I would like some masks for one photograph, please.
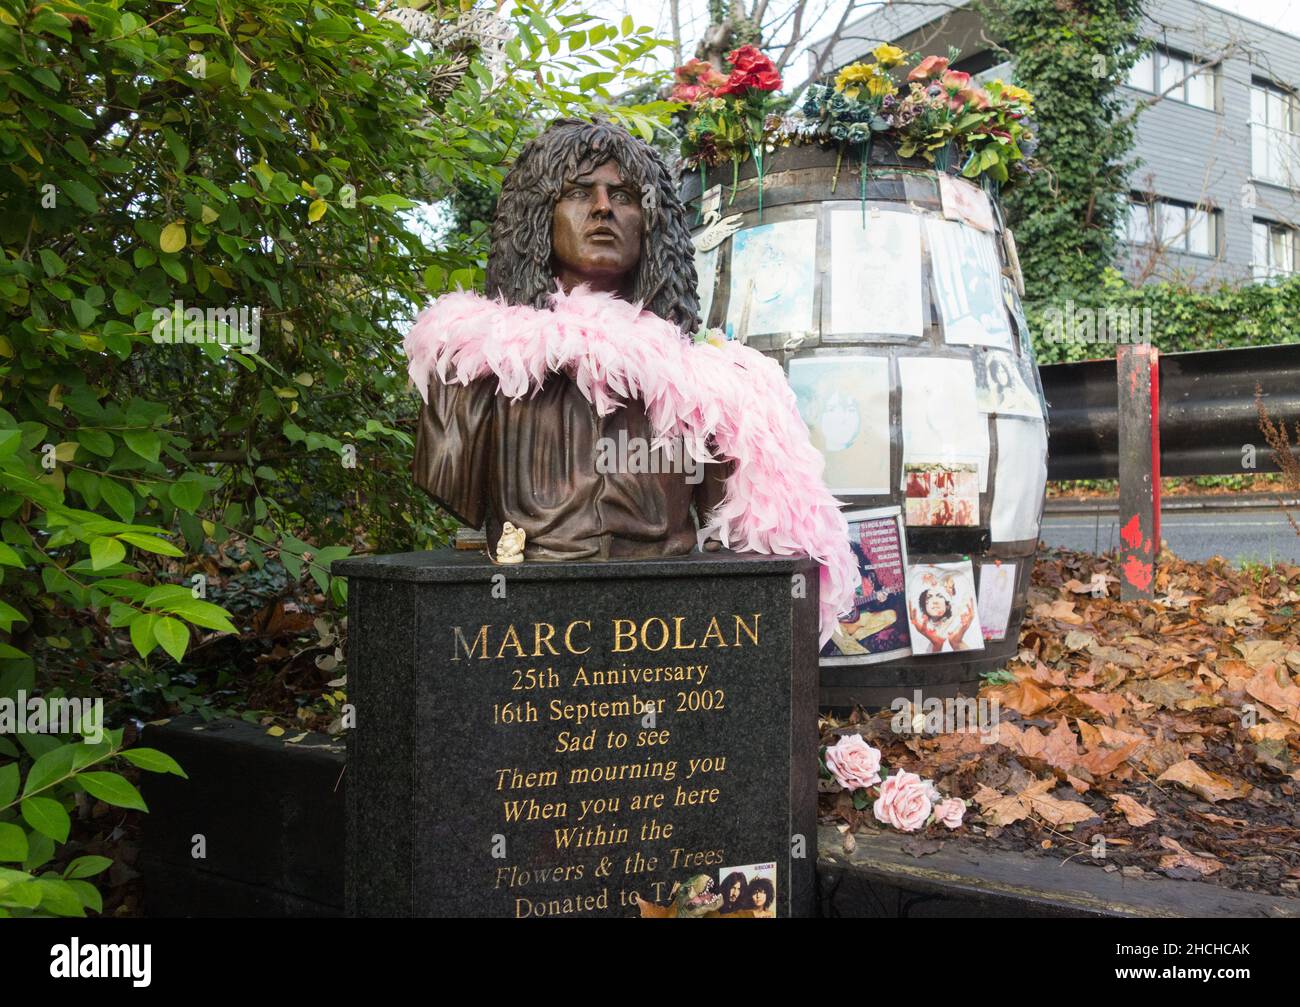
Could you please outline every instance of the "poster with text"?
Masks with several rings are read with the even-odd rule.
[[[1009,352],[986,348],[977,353],[975,360],[977,388],[977,405],[980,412],[1002,415],[1024,416],[1037,419],[1041,417],[1041,410],[1027,361]]]
[[[1016,564],[1012,562],[981,563],[978,590],[978,615],[985,641],[1002,641],[1005,637],[1013,601],[1016,575]]]
[[[1002,295],[1002,279],[994,237],[961,223],[930,216],[925,221],[936,295],[942,320],[945,341],[951,344],[993,346],[1010,350],[1012,346],[1011,330]]]
[[[824,480],[832,493],[860,495],[886,494],[890,492],[890,427],[889,416],[890,370],[887,356],[800,357],[790,361],[788,379],[813,444],[825,458]]]
[[[904,463],[905,507],[906,524],[910,526],[955,527],[973,527],[979,524],[979,503],[978,462],[972,459],[964,461],[953,460],[923,461],[913,460]]]
[[[815,329],[813,312],[815,277],[817,223],[814,218],[765,224],[739,231],[732,236],[730,287],[727,326],[729,336],[743,342],[750,336],[774,333],[806,333]]]
[[[923,333],[920,225],[918,218],[910,213],[871,211],[865,221],[857,206],[850,209],[833,209],[830,214],[831,246],[830,305],[828,333],[863,333],[886,336],[920,337]]]
[[[991,508],[990,527],[991,539],[995,542],[1017,542],[1037,538],[1047,474],[1047,439],[1043,421],[1009,417],[995,419],[998,450],[994,493]]]
[[[977,603],[971,560],[908,566],[907,588],[909,625],[914,653],[920,655],[983,649],[984,640],[977,610]]]
[[[900,375],[903,463],[944,461],[953,462],[976,460],[979,492],[987,490],[989,446],[989,418],[978,411],[974,370],[970,360],[929,357],[900,357],[898,361]],[[899,487],[906,490],[906,475],[904,471]]]
[[[869,664],[909,655],[911,649],[906,610],[906,542],[899,506],[848,512],[845,516],[849,526],[849,541],[858,564],[860,581],[856,588],[853,611],[842,615],[838,626],[821,652],[823,665]]]
[[[755,918],[774,918],[776,914],[776,863],[768,863],[719,868],[717,893],[722,897],[722,903],[718,910],[721,914],[743,913]]]

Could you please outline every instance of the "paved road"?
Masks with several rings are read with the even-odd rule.
[[[1219,554],[1235,564],[1248,561],[1260,563],[1285,562],[1300,563],[1300,538],[1279,510],[1251,510],[1241,511],[1208,511],[1166,512],[1162,515],[1161,536],[1176,555],[1189,560],[1204,560]],[[1114,514],[1049,514],[1043,521],[1041,540],[1044,545],[1094,552],[1115,549],[1119,543],[1119,522]]]

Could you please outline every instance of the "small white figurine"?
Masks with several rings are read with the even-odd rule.
[[[496,548],[496,562],[500,564],[518,564],[524,560],[524,547],[526,535],[524,530],[515,526],[508,521],[503,524],[502,532]]]

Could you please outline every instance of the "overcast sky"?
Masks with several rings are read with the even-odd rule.
[[[1209,4],[1300,37],[1300,0],[1202,0]],[[671,24],[668,4],[663,0],[592,0],[589,10],[599,15],[619,19],[626,13],[631,13],[638,23],[655,26],[660,37],[671,38]],[[845,0],[809,0],[807,21],[801,34],[806,44],[820,40],[832,31],[842,12]],[[707,0],[680,0],[684,55],[689,58],[707,23]],[[790,84],[797,83],[806,71],[807,57],[802,53],[791,60],[786,76]],[[792,0],[769,0],[769,10],[776,12],[793,9]],[[777,37],[781,42],[790,36],[788,24]],[[663,66],[671,65],[671,54],[661,57]],[[861,17],[871,8],[864,7],[850,18]]]

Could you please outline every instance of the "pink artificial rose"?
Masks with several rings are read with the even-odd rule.
[[[950,829],[955,830],[961,826],[966,808],[965,802],[958,798],[949,798],[935,805],[934,812],[936,819]]]
[[[949,63],[948,59],[932,55],[923,59],[908,75],[908,81],[923,81],[938,77],[947,70]]]
[[[850,791],[875,785],[882,779],[879,774],[881,755],[880,751],[872,747],[858,734],[847,734],[841,736],[835,745],[827,748],[825,755],[826,766],[841,786]]]
[[[900,770],[880,784],[880,796],[873,804],[873,814],[877,820],[906,832],[916,831],[924,826],[932,811],[932,798],[937,795],[932,783],[923,780],[916,774]]]

